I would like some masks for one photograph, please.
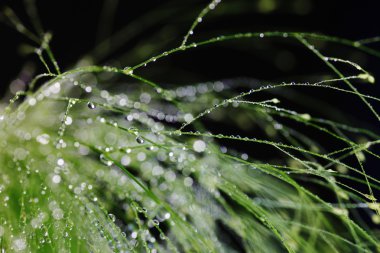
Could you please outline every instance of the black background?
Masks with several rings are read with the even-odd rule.
[[[223,17],[223,11],[216,10],[197,28],[195,40],[225,33],[273,31],[296,31],[315,32],[342,37],[354,40],[380,35],[377,1],[357,1],[353,0],[339,1],[303,0],[275,1],[278,7],[269,13],[260,13],[257,8],[259,1],[240,1],[245,4],[234,14],[227,14]],[[233,49],[218,59],[219,50],[207,50],[207,54],[203,51],[199,53],[191,52],[192,57],[191,64],[183,64],[188,62],[186,53],[181,57],[170,58],[164,63],[173,67],[180,63],[183,72],[196,72],[198,78],[187,76],[179,79],[177,75],[156,76],[149,72],[158,81],[168,82],[173,81],[184,83],[199,80],[208,80],[246,76],[262,79],[288,81],[291,77],[293,81],[303,80],[295,76],[328,72],[317,59],[309,58],[304,49],[297,44],[293,46],[291,42],[278,41],[267,39],[263,47],[255,48],[249,52],[251,58],[244,57],[248,51]],[[57,1],[37,0],[37,7],[44,29],[53,33],[52,48],[61,66],[66,69],[73,65],[83,54],[88,53],[97,43],[101,11],[107,1],[101,0],[75,0]],[[127,24],[154,10],[174,9],[174,14],[160,20],[148,29],[143,28],[136,38],[127,43],[119,50],[98,63],[106,64],[108,60],[144,42],[146,38],[163,28],[172,31],[167,33],[165,39],[169,41],[165,49],[169,49],[179,43],[198,12],[206,5],[209,1],[172,1],[151,0],[147,1],[120,1],[113,17],[114,24],[110,34],[118,30]],[[0,23],[0,66],[2,70],[0,77],[1,88],[3,92],[11,81],[17,77],[25,62],[30,61],[38,62],[36,55],[25,57],[19,53],[21,44],[34,44],[6,24]],[[297,59],[294,67],[286,71],[281,71],[275,66],[272,51],[280,48],[291,49]],[[22,0],[3,1],[0,4],[0,9],[4,6],[10,6],[27,26],[31,26]],[[348,55],[361,63],[376,75],[378,71],[379,60],[367,57],[356,53],[356,57]],[[123,65],[134,65],[144,58],[130,60],[126,59],[119,64]],[[222,3],[218,8],[221,9],[234,1],[229,0]],[[333,52],[345,54],[344,49]],[[39,69],[38,73],[42,72],[41,65],[36,64]],[[241,63],[236,65],[236,58]]]
[[[156,82],[184,84],[228,78],[247,77],[271,81],[313,81],[312,75],[333,74],[323,63],[293,39],[265,39],[260,41],[252,40],[238,44],[231,42],[200,48],[169,57],[149,68],[144,69],[142,73]],[[376,1],[357,1],[351,0],[343,1],[297,0],[283,1],[271,0],[278,4],[275,9],[269,12],[260,12],[258,8],[260,1],[242,0],[240,1],[225,1],[200,24],[195,33],[193,40],[197,41],[216,35],[243,32],[284,31],[300,31],[321,33],[356,40],[380,35]],[[103,37],[110,35],[136,20],[150,20],[142,17],[158,11],[164,12],[170,10],[166,18],[158,18],[150,26],[134,25],[133,38],[95,64],[130,66],[138,63],[151,56],[178,45],[195,17],[208,1],[194,0],[171,1],[151,0],[149,1],[120,1],[112,18],[112,29],[108,29]],[[66,70],[73,66],[82,56],[89,53],[102,38],[99,34],[99,24],[102,24],[101,10],[115,0],[79,0],[55,1],[37,0],[37,7],[44,30],[53,32],[52,48],[61,67]],[[0,65],[2,72],[0,76],[0,94],[5,93],[9,85],[20,73],[27,63],[33,63],[36,74],[44,71],[35,54],[21,54],[23,44],[34,45],[8,25],[0,22]],[[347,47],[331,44],[320,47],[326,55],[355,61],[375,75],[379,77],[379,60]],[[23,0],[1,1],[0,8],[9,5],[28,27],[32,27]],[[373,117],[365,107],[360,104],[353,113],[359,120],[374,123]],[[137,53],[133,49],[142,45],[153,45],[163,43],[162,47],[145,54]],[[364,93],[379,94],[379,86],[362,85]],[[352,100],[343,100],[339,103],[342,108],[352,107]],[[323,100],[327,97],[336,95],[323,92]],[[234,2],[242,3],[237,8]]]

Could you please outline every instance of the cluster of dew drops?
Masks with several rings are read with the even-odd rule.
[[[142,113],[138,110],[142,104],[149,104],[153,98],[146,92],[141,93],[138,101],[133,101],[124,94],[112,96],[108,91],[100,91],[100,96],[108,102],[101,103],[91,99],[86,103],[87,109],[96,112],[105,109],[109,106],[109,101],[113,101],[114,105],[121,107],[129,107],[131,113],[122,117],[124,121],[130,124],[137,120],[140,124],[150,125],[152,131],[164,130],[164,123],[172,123],[191,122],[195,116],[190,112],[175,112],[167,113],[154,106],[148,107],[148,111]],[[204,153],[207,149],[207,143],[201,138],[197,138],[192,141],[192,145],[188,147],[173,148],[169,150],[162,150],[148,141],[151,135],[144,133],[140,134],[138,128],[128,127],[129,132],[134,134],[135,144],[140,145],[147,145],[147,151],[139,151],[135,158],[142,164],[148,157],[145,152],[156,151],[158,160],[162,162],[168,159],[173,162],[179,162],[184,161],[190,157],[190,160],[196,160],[194,154],[184,152],[188,149],[192,149],[196,153]],[[39,240],[41,244],[52,243],[52,238],[44,225],[52,221],[64,221],[67,217],[63,203],[53,200],[48,203],[49,212],[40,212],[37,216],[30,220],[31,227],[36,229],[45,230],[43,239]],[[177,98],[190,103],[196,100],[198,96],[210,92],[221,92],[229,87],[221,82],[210,82],[180,87],[168,92],[172,98]],[[58,131],[59,137],[55,145],[58,151],[71,146],[65,139],[66,128],[75,124],[76,116],[70,113],[71,108],[77,107],[79,99],[70,99],[66,114],[61,114],[62,126]],[[66,183],[65,175],[70,169],[70,163],[63,157],[57,156],[55,162],[55,168],[53,173],[49,173],[50,180],[53,185],[59,186]],[[42,146],[47,146],[54,142],[54,133],[36,131],[37,135],[20,130],[17,134],[25,142],[33,139]],[[46,98],[59,95],[62,83],[57,82],[41,94],[26,100],[30,107],[35,106]],[[157,165],[150,170],[153,175],[161,176],[166,180],[157,187],[163,190],[169,189],[168,183],[176,181],[176,172],[170,171],[165,172],[161,166]],[[27,232],[25,231],[20,234],[12,236],[11,248],[15,251],[22,251],[29,248]],[[138,206],[137,211],[147,216],[149,227],[157,227],[162,222],[170,219],[170,213],[164,213],[159,217],[148,217],[148,209]],[[90,192],[95,188],[92,183],[82,182],[77,186],[70,184],[66,185],[76,196],[86,192]],[[13,153],[15,161],[27,160],[31,152],[19,146]],[[135,240],[141,232],[134,226],[124,229],[121,233],[124,237]],[[124,148],[125,155],[121,156],[119,161],[123,166],[127,166],[134,160],[131,156],[132,149]],[[188,175],[192,172],[187,170],[182,178],[184,187],[191,187],[195,180]],[[78,149],[80,155],[87,155],[91,151],[78,142],[74,142],[74,147]],[[0,227],[0,236],[2,238],[11,225],[6,220],[2,220]],[[90,94],[96,87],[85,85],[71,79],[75,86],[81,86],[85,92]],[[111,123],[111,126],[119,127],[121,121],[108,120],[103,117],[95,117],[102,123]],[[102,153],[99,157],[101,163],[111,167],[115,164]],[[62,233],[71,240],[70,231],[74,228],[68,224]],[[145,239],[153,244],[156,239],[145,230]],[[112,147],[98,147],[106,154],[118,148]],[[108,219],[117,223],[118,217],[112,213],[108,213]],[[99,198],[96,194],[90,193],[92,203],[98,202]],[[45,184],[41,191],[41,195],[48,195],[49,189]],[[121,173],[111,172],[124,181],[126,176]],[[95,175],[102,176],[105,171],[99,170]],[[6,192],[3,185],[0,185],[0,192]],[[165,239],[166,235],[160,232],[160,238]],[[39,199],[35,198],[30,201],[38,203]],[[5,196],[5,206],[10,196]],[[94,226],[101,227],[95,219]],[[222,152],[227,152],[226,148],[222,147]],[[27,173],[38,173],[38,169],[32,172]],[[87,122],[93,121],[88,117]],[[220,101],[211,101],[215,104]],[[242,155],[247,159],[247,154]],[[0,121],[4,119],[2,114]]]

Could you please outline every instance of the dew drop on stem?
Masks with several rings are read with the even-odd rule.
[[[108,216],[112,222],[115,222],[116,218],[114,214],[110,213],[109,212]]]
[[[124,68],[123,71],[125,74],[129,75],[133,74],[133,69],[130,67],[128,66]]]
[[[136,138],[136,142],[139,144],[143,144],[144,143],[144,139],[140,136],[137,136]]]
[[[94,103],[90,102],[88,102],[87,105],[89,109],[95,109],[96,107],[96,105]]]

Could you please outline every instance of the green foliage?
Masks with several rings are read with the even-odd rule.
[[[21,24],[11,10],[4,13],[24,34],[42,46],[35,51],[48,71],[34,78],[26,92],[19,92],[0,115],[0,248],[6,252],[22,251],[29,252],[373,252],[379,249],[379,237],[357,214],[356,210],[365,210],[376,224],[380,223],[380,207],[372,191],[379,189],[379,181],[365,172],[365,157],[379,158],[372,148],[380,143],[378,135],[372,131],[282,107],[282,99],[294,99],[287,92],[279,93],[274,91],[301,88],[320,89],[359,98],[379,121],[379,115],[371,104],[380,98],[360,93],[355,86],[357,81],[375,82],[374,77],[357,64],[350,61],[326,56],[314,46],[314,42],[322,41],[352,47],[379,58],[380,53],[367,46],[368,41],[357,42],[318,34],[270,32],[262,33],[245,33],[221,36],[198,42],[188,42],[198,25],[210,11],[217,7],[219,1],[212,1],[197,17],[179,47],[166,51],[132,67],[90,66],[79,67],[62,73],[49,46],[51,35],[45,34],[40,38]],[[138,70],[163,58],[230,40],[258,39],[263,40],[272,37],[298,41],[301,46],[315,54],[337,77],[309,83],[258,84],[246,79],[221,80],[172,88],[164,87],[137,74]],[[264,138],[223,134],[223,126],[230,126],[240,134],[254,129],[261,132]],[[237,145],[268,150],[270,159],[256,158],[250,150],[236,152]],[[341,144],[341,149],[332,150],[320,142],[321,135]],[[336,67],[337,63],[353,66],[358,74],[346,75]],[[368,187],[364,193],[349,185],[353,182]],[[35,91],[34,86],[42,78],[51,78]],[[207,122],[222,126],[219,130],[209,130]],[[117,78],[134,79],[122,84],[116,84]],[[317,132],[316,136],[308,136],[310,129]],[[355,158],[355,165],[347,161]],[[328,201],[321,192],[330,196]],[[266,98],[256,98],[263,93]],[[322,110],[334,109],[327,106]]]

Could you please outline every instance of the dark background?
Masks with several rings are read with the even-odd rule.
[[[100,55],[94,63],[118,66],[129,66],[134,65],[151,56],[178,45],[192,22],[200,11],[209,1],[192,0],[172,1],[155,0],[143,1],[89,0],[73,0],[59,1],[37,0],[36,4],[44,31],[50,31],[54,34],[51,46],[61,67],[66,71],[85,55],[95,55],[92,49],[104,39],[126,27],[123,37],[131,36],[126,40],[121,40],[121,46],[109,45],[113,50],[105,56]],[[139,73],[157,82],[183,84],[228,78],[245,77],[271,81],[313,81],[313,76],[333,73],[309,51],[293,39],[263,39],[224,43],[189,51],[169,57],[151,67],[146,68]],[[282,1],[278,0],[247,0],[235,1],[227,0],[210,13],[196,30],[193,40],[197,41],[217,35],[241,32],[280,31],[300,31],[321,33],[356,40],[379,35],[378,6],[375,1],[360,1],[351,0],[343,1],[297,0]],[[13,29],[2,22],[0,26],[0,65],[2,72],[0,76],[0,94],[5,94],[10,84],[26,69],[34,69],[33,73],[40,73],[44,71],[35,54],[26,54],[27,45],[37,46]],[[353,49],[334,44],[329,43],[317,45],[326,55],[355,61],[378,77],[380,60]],[[32,27],[25,3],[34,1],[14,0],[2,0],[0,7],[10,6],[28,28]],[[368,110],[361,105],[355,116],[364,121],[373,119]],[[363,84],[363,93],[379,94],[379,86]],[[112,9],[113,3],[117,3],[111,18],[102,18],[102,9]],[[344,108],[352,106],[352,100],[342,100],[340,104]],[[326,100],[329,93],[324,92],[322,97]],[[372,46],[378,48],[379,43]],[[348,72],[353,68],[346,68]]]
[[[116,66],[132,66],[154,55],[178,45],[199,12],[208,2],[196,0],[166,1],[153,0],[145,1],[119,1],[111,20],[113,24],[106,26],[110,20],[102,18],[102,9],[112,6],[117,1],[85,0],[71,0],[59,1],[37,0],[37,7],[43,28],[54,33],[51,46],[62,69],[67,70],[75,65],[77,61],[87,55],[98,56],[92,63]],[[201,47],[171,56],[157,62],[139,72],[142,76],[164,85],[178,85],[198,82],[240,77],[277,82],[290,81],[301,82],[317,80],[324,75],[334,76],[332,72],[314,55],[293,39],[265,38],[261,39],[222,43],[207,47]],[[291,0],[287,1],[273,0],[247,1],[225,0],[215,11],[210,13],[197,28],[191,40],[197,41],[217,35],[241,32],[293,31],[316,32],[356,40],[380,35],[379,23],[379,4],[370,0],[359,1],[355,0]],[[36,45],[4,23],[0,23],[0,94],[9,96],[24,85],[18,81],[26,72],[36,74],[44,71],[35,54],[26,54],[27,45]],[[308,96],[333,105],[337,112],[319,110],[317,102],[310,110],[304,108],[309,103],[300,103],[291,107],[297,111],[311,111],[322,116],[330,116],[356,126],[369,128],[378,133],[378,123],[374,117],[358,98],[324,90],[301,90]],[[316,45],[325,55],[352,60],[360,64],[376,77],[380,77],[380,59],[368,55],[348,47],[330,43],[317,43]],[[91,50],[101,41],[127,26],[121,37],[131,38],[125,40],[118,46],[110,44],[104,46],[116,49],[105,55]],[[23,1],[0,1],[0,7],[10,6],[28,28],[32,26]],[[359,82],[359,91],[379,97],[380,86]],[[370,160],[366,162],[371,175],[379,177],[377,160]],[[344,73],[357,73],[351,68],[340,66]],[[380,111],[378,104],[374,103],[375,110]],[[370,46],[379,49],[379,43]],[[344,112],[344,118],[338,111]],[[211,124],[210,128],[218,127]]]
[[[62,69],[68,70],[87,54],[97,58],[89,63],[124,67],[134,65],[152,56],[177,46],[197,15],[210,1],[198,0],[151,0],[147,1],[107,0],[71,0],[59,1],[37,0],[0,0],[0,10],[9,5],[28,28],[34,27],[28,14],[32,8],[27,4],[34,2],[44,30],[52,32],[53,36],[51,47]],[[312,82],[318,80],[324,75],[335,77],[330,69],[308,50],[294,39],[264,38],[225,42],[190,50],[167,57],[139,71],[139,74],[163,85],[169,84],[180,85],[208,81],[244,77],[273,82]],[[336,1],[318,0],[238,0],[225,0],[198,26],[190,40],[198,41],[218,35],[242,32],[291,31],[316,32],[356,40],[380,35],[378,12],[380,5],[370,0],[359,1],[355,0]],[[17,89],[23,89],[31,76],[45,71],[36,54],[30,52],[30,46],[38,46],[4,22],[0,22],[0,93],[10,97]],[[362,126],[376,129],[377,122],[375,118],[359,99],[353,96],[343,96],[339,93],[314,89],[299,90],[310,96],[318,98],[351,116],[350,120]],[[354,61],[376,76],[380,76],[380,59],[368,55],[354,49],[336,44],[315,42],[316,46],[325,55]],[[97,51],[92,50],[102,41],[119,31],[120,38],[103,47],[112,49],[109,53],[102,55],[102,47]],[[380,92],[380,86],[359,82],[357,87],[363,93],[378,96]],[[357,72],[351,67],[336,65],[347,75]],[[108,9],[112,12],[111,16],[104,18],[102,13]],[[380,49],[380,43],[374,43],[371,47]],[[335,113],[334,118],[340,120],[340,113]],[[380,110],[379,106],[374,102],[375,109]],[[315,113],[322,113],[317,108]]]
[[[101,10],[117,1],[113,0],[72,0],[58,1],[36,0],[37,7],[43,28],[53,33],[52,48],[62,68],[67,70],[82,56],[90,51],[103,38],[119,30],[126,25],[136,20],[145,21],[130,30],[134,36],[119,49],[96,63],[106,64],[108,60],[125,55],[119,63],[123,65],[133,65],[146,58],[130,53],[134,48],[143,44],[151,45],[165,43],[161,48],[168,49],[178,44],[197,14],[209,1],[192,0],[172,1],[153,0],[145,1],[118,1],[117,9],[112,17],[113,25],[107,31],[99,32],[100,26],[105,23],[101,16]],[[244,1],[236,1],[226,0],[213,12],[206,19],[195,31],[194,41],[214,35],[240,32],[281,31],[296,31],[315,32],[347,38],[354,40],[380,35],[377,1],[366,0],[362,1],[350,0],[343,1],[305,0],[296,0],[282,1],[278,0]],[[220,50],[219,44],[215,50],[208,48],[191,52],[192,57],[190,65],[186,53],[181,57],[168,58],[162,65],[176,67],[183,73],[182,78],[177,77],[181,75],[158,75],[152,70],[148,73],[158,81],[188,83],[198,80],[209,80],[242,76],[271,80],[286,80],[302,81],[301,75],[330,73],[318,60],[313,57],[297,44],[289,40],[266,39],[265,43],[248,43],[250,48],[235,47],[218,58]],[[0,78],[2,94],[13,79],[17,78],[25,63],[30,61],[36,63],[36,73],[41,73],[42,69],[35,55],[24,55],[20,52],[24,44],[34,45],[30,41],[5,24],[0,22],[0,64],[2,71]],[[352,58],[377,75],[379,60],[368,57],[358,52],[348,51],[344,48],[337,50],[332,46],[325,50],[334,49],[334,55]],[[32,26],[23,0],[1,0],[0,7],[10,6],[27,26]],[[276,64],[276,56],[281,51],[290,64]],[[156,48],[149,56],[162,51]],[[274,7],[264,7],[269,3],[275,3]],[[142,18],[151,14],[151,18]],[[158,19],[154,17],[167,15]],[[153,23],[146,26],[142,23]],[[160,12],[169,14],[156,14]]]

